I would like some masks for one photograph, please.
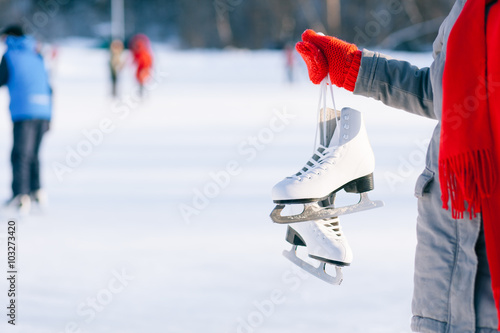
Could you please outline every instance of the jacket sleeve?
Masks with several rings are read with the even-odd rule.
[[[407,111],[411,113],[433,119],[437,119],[433,109],[433,94],[430,77],[429,68],[418,68],[405,61],[397,60],[385,55],[367,50],[363,50],[360,69],[356,83],[354,93],[379,100],[389,106]]]
[[[0,64],[0,86],[6,85],[8,81],[8,68],[5,56],[3,56],[1,61]]]

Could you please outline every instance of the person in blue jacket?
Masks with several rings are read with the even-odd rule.
[[[11,155],[12,173],[12,198],[7,201],[8,206],[17,208],[22,212],[29,212],[32,199],[42,205],[45,200],[45,196],[41,190],[39,152],[43,136],[48,131],[52,112],[52,93],[46,69],[42,58],[36,49],[36,41],[29,36],[25,35],[22,28],[16,25],[12,25],[5,28],[2,32],[2,36],[7,46],[7,50],[0,61],[0,86],[7,85],[10,96],[10,112],[13,123],[13,146]]]

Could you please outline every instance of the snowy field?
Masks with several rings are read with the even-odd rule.
[[[18,302],[16,326],[7,325],[7,279],[6,236],[8,215],[0,215],[0,305],[0,332],[58,333],[69,332],[131,332],[296,333],[300,332],[379,333],[410,333],[413,262],[415,244],[416,200],[412,194],[415,180],[424,167],[425,148],[436,122],[386,107],[378,102],[335,89],[337,107],[350,106],[362,111],[376,157],[375,188],[369,197],[385,201],[383,208],[341,217],[341,222],[355,254],[353,264],[343,270],[345,279],[341,286],[331,286],[294,268],[280,253],[290,245],[285,240],[285,226],[273,224],[268,216],[274,206],[269,192],[275,183],[298,170],[313,152],[318,87],[308,83],[305,67],[298,61],[295,84],[286,84],[283,54],[271,51],[178,51],[156,47],[155,81],[149,85],[146,98],[139,104],[130,68],[123,73],[122,100],[114,101],[110,98],[106,51],[62,45],[52,73],[55,99],[54,120],[43,146],[43,179],[50,198],[49,210],[18,220]],[[0,93],[0,199],[10,197],[10,169],[11,125],[8,113],[8,95],[5,87]],[[431,63],[431,55],[401,53],[393,55],[423,67]]]

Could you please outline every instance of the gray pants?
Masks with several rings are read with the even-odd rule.
[[[452,219],[450,212],[444,210],[441,206],[439,183],[434,181],[434,173],[427,168],[417,182],[416,193],[418,199],[418,212],[417,233],[418,243],[416,251],[414,291],[412,310],[414,315],[412,319],[412,330],[416,332],[446,333],[451,332],[467,333],[471,332],[490,333],[497,332],[497,319],[485,246],[484,235],[480,216],[473,219],[466,218],[458,220]]]

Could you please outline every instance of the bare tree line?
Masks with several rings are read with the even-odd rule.
[[[232,47],[256,49],[261,48],[278,48],[287,43],[297,41],[305,29],[312,28],[364,46],[419,50],[429,45],[435,36],[438,26],[453,4],[455,0],[382,0],[378,1],[360,0],[141,0],[125,0],[125,30],[127,35],[139,32],[147,33],[155,41],[176,41],[181,47],[213,48]],[[109,38],[110,0],[0,0],[0,20],[4,25],[15,21],[20,22],[40,37],[48,40],[70,36]]]

